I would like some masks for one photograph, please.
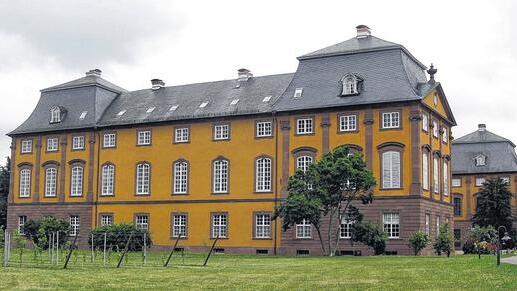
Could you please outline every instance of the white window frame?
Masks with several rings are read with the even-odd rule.
[[[135,182],[136,188],[136,195],[149,195],[150,193],[150,183],[151,167],[149,163],[141,163],[137,164],[136,169],[136,184]]]
[[[174,166],[173,175],[173,194],[187,194],[188,192],[188,181],[189,165],[187,161],[182,160],[174,162],[173,168]]]
[[[56,107],[51,108],[50,113],[51,117],[50,118],[50,123],[57,123],[61,122],[61,109],[59,107],[55,106]]]
[[[423,189],[425,190],[429,190],[429,181],[430,183],[429,174],[429,153],[426,151],[424,151],[422,155],[422,175]]]
[[[440,232],[440,216],[437,216],[436,219],[436,237],[438,237]]]
[[[21,142],[21,152],[22,154],[27,153],[31,153],[32,151],[32,139],[23,139]]]
[[[213,162],[213,188],[212,186],[213,193],[219,194],[224,193],[228,193],[229,189],[229,161],[225,159],[219,159],[214,161]]]
[[[350,239],[352,236],[352,227],[355,222],[356,221],[350,220],[345,216],[343,216],[342,219],[340,226],[340,238],[343,239]]]
[[[227,214],[221,213],[217,213],[212,215],[212,229],[211,234],[214,239],[218,237],[221,238],[227,238],[228,236],[228,218]]]
[[[461,187],[461,178],[452,178],[452,187]]]
[[[302,155],[297,157],[296,158],[296,170],[300,170],[304,173],[306,173],[312,163],[314,162],[314,158],[312,156],[308,155]]]
[[[402,153],[399,151],[390,150],[382,153],[381,158],[382,156],[382,189],[398,189],[402,187],[402,180],[401,182],[402,174]],[[398,170],[398,174],[396,173]]]
[[[85,137],[82,135],[78,136],[73,136],[72,139],[72,149],[75,150],[83,150],[85,147]]]
[[[296,238],[299,239],[305,239],[312,238],[312,225],[309,223],[308,223],[307,219],[303,219],[301,223],[297,224],[296,225],[295,232],[296,230]]]
[[[426,213],[425,216],[425,232],[429,237],[430,233],[430,223],[431,217],[430,219],[430,214]]]
[[[439,138],[439,129],[438,122],[436,120],[432,120],[433,130],[433,137],[438,138]]]
[[[30,197],[31,185],[31,176],[32,172],[30,168],[24,168],[19,171],[20,178],[19,181],[19,197],[22,198],[26,198]]]
[[[44,196],[47,197],[56,197],[57,193],[57,167],[53,166],[50,166],[45,169],[45,191]]]
[[[475,186],[479,187],[483,186],[483,183],[487,180],[483,177],[476,177],[475,180]]]
[[[116,133],[106,133],[104,134],[103,135],[103,147],[106,148],[112,148],[116,147]]]
[[[430,131],[429,130],[429,118],[427,114],[425,113],[423,114],[422,115],[422,130],[426,132]]]
[[[340,122],[339,123],[339,128],[340,132],[348,132],[357,131],[357,115],[353,114],[351,115],[341,115],[339,118]]]
[[[80,228],[80,216],[76,215],[70,215],[69,219],[70,225],[70,230],[69,235],[73,237],[74,237],[79,234]]]
[[[399,111],[394,111],[392,112],[383,112],[382,115],[382,128],[385,129],[391,129],[400,128],[400,123],[401,125],[400,119],[400,115],[401,115]]]
[[[255,182],[255,192],[272,192],[272,159],[268,157],[261,157],[255,160],[255,175],[256,173]]]
[[[137,145],[150,145],[152,137],[151,136],[151,131],[149,130],[141,130],[137,132]]]
[[[217,124],[215,125],[214,126],[214,140],[229,140],[230,138],[230,125],[228,124]]]
[[[149,215],[147,214],[136,214],[135,217],[135,227],[138,229],[145,230],[149,230]]]
[[[56,137],[49,137],[48,136],[46,144],[48,153],[49,152],[54,152],[58,151],[59,147],[59,139]]]
[[[27,221],[27,216],[25,215],[22,215],[18,216],[18,226],[17,228],[18,234],[23,235],[25,235],[24,228],[25,225]]]
[[[356,94],[358,93],[357,86],[358,81],[356,80],[358,79],[353,76],[350,75],[346,76],[345,76],[342,81],[343,90],[342,91],[342,95],[351,95]]]
[[[448,141],[448,129],[444,127],[443,130],[442,137],[442,141],[443,143],[447,143]]]
[[[314,122],[313,118],[298,118],[296,122],[297,125],[296,130],[297,135],[302,135],[313,134],[314,132]]]
[[[176,238],[179,236],[183,238],[187,237],[187,215],[182,213],[180,214],[173,214],[172,221],[172,237]]]
[[[101,216],[101,226],[111,226],[113,223],[113,216],[109,214],[104,214],[102,215]]]
[[[433,157],[433,192],[436,194],[440,193],[440,178],[439,173],[440,167],[439,158],[437,157]]]
[[[292,97],[297,98],[298,98],[302,97],[303,93],[303,88],[295,88],[294,96]]]
[[[84,171],[84,167],[81,165],[73,165],[71,169],[70,197],[71,196],[82,196],[83,194],[83,189]]]
[[[273,133],[272,132],[272,121],[260,121],[256,123],[256,137],[271,137]]]
[[[269,213],[257,213],[255,216],[255,238],[263,239],[267,239],[271,238],[271,214]]]
[[[482,155],[477,155],[475,158],[475,165],[478,166],[485,166],[486,164],[486,156]]]
[[[448,166],[449,166],[447,161],[443,161],[443,193],[446,197],[447,196],[449,195],[449,171]]]
[[[112,164],[106,164],[102,166],[101,175],[101,195],[104,196],[110,196],[114,195],[115,177],[115,166]]]
[[[188,143],[189,141],[189,128],[187,127],[183,127],[179,128],[175,128],[174,141],[176,143]]]
[[[383,213],[383,221],[384,231],[388,234],[388,238],[391,239],[396,239],[400,238],[400,214],[391,212],[389,213]]]

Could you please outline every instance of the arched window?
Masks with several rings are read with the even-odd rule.
[[[51,108],[50,113],[50,123],[56,123],[61,122],[61,109],[57,106],[55,106]]]
[[[256,179],[255,177],[256,185],[256,189],[255,187],[256,192],[268,192],[272,190],[272,160],[267,157],[263,157],[256,160]]]
[[[440,191],[439,186],[440,188],[439,182],[440,184],[439,169],[439,157],[435,156],[434,155],[433,162],[433,185],[434,193],[439,193]]]
[[[173,193],[176,194],[187,194],[188,188],[188,162],[183,160],[180,160],[175,162],[173,168]]]
[[[45,197],[55,197],[56,195],[57,175],[57,168],[54,166],[50,166],[52,167],[47,167],[45,171]]]
[[[348,74],[342,78],[342,83],[343,87],[342,91],[342,95],[350,95],[357,94],[358,92],[358,78],[352,74]]]
[[[71,190],[70,195],[73,196],[82,196],[83,184],[83,175],[84,169],[83,171],[83,166],[79,165],[73,165],[71,171]]]
[[[30,192],[31,186],[30,188],[31,178],[31,170],[27,168],[20,169],[19,193],[19,197],[24,198],[30,197]]]
[[[313,162],[313,158],[312,156],[304,155],[296,158],[296,169],[299,170],[300,170],[305,173],[309,168],[309,167]]]
[[[401,153],[398,151],[390,151],[382,152],[382,187],[385,189],[394,189],[401,188]]]
[[[101,191],[101,195],[114,195],[114,191],[115,171],[115,166],[112,164],[106,164],[102,166],[101,181],[101,185],[102,189]]]
[[[445,195],[449,195],[449,176],[448,163],[449,162],[445,161],[443,163],[443,194]]]
[[[150,194],[150,165],[151,164],[143,162],[145,163],[141,163],[137,164],[136,169],[136,194],[139,195],[146,195]]]
[[[213,193],[228,193],[229,167],[229,161],[221,158],[220,159],[213,161]]]

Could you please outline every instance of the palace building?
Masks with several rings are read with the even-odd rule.
[[[408,236],[420,228],[434,236],[441,223],[453,222],[453,205],[449,182],[451,175],[451,128],[456,124],[441,84],[435,80],[436,69],[432,66],[428,69],[403,46],[372,36],[368,27],[360,24],[355,38],[298,57],[299,65],[294,73],[256,77],[248,70],[240,68],[236,79],[167,87],[162,80],[152,79],[150,88],[128,91],[103,79],[100,70],[91,70],[82,78],[41,90],[41,97],[35,109],[25,122],[9,134],[12,139],[12,171],[8,213],[8,229],[21,228],[28,219],[51,215],[71,221],[72,235],[79,235],[79,241],[85,247],[89,231],[96,226],[117,223],[133,223],[150,231],[156,248],[169,247],[181,236],[180,246],[190,250],[204,250],[219,235],[218,248],[225,252],[283,254],[321,254],[319,240],[313,226],[303,222],[283,233],[280,221],[271,220],[274,210],[287,195],[286,186],[289,176],[339,146],[348,145],[353,151],[362,153],[377,182],[374,203],[361,207],[365,218],[382,224],[389,235],[387,250],[392,253],[409,254]],[[361,245],[350,245],[350,224],[341,225],[341,253],[373,253]]]
[[[456,249],[461,249],[463,245],[468,238],[469,231],[472,227],[472,217],[476,213],[477,203],[477,195],[486,178],[493,178],[497,177],[501,178],[507,182],[512,193],[517,193],[517,156],[515,150],[515,145],[512,141],[488,131],[485,124],[479,124],[478,130],[454,140],[452,148],[453,168],[451,185],[453,194],[454,214],[454,229],[455,245]],[[517,217],[517,197],[512,198],[512,212],[514,217]],[[513,224],[513,228],[517,228],[517,219]]]

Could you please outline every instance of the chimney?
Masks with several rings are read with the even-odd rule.
[[[160,79],[153,79],[151,80],[152,86],[151,90],[157,90],[165,86],[165,82]]]
[[[486,124],[478,124],[478,131],[486,131]]]
[[[93,69],[86,72],[86,76],[91,76],[100,77],[102,72],[100,69]]]
[[[240,82],[244,82],[253,77],[253,75],[250,70],[243,68],[239,69],[238,70],[238,81]]]
[[[364,38],[371,36],[371,31],[369,27],[365,25],[358,25],[357,27],[356,25],[357,33],[357,39]]]

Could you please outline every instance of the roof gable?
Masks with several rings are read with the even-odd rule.
[[[454,116],[439,82],[427,82],[419,87],[424,97],[422,101],[429,109],[437,113],[442,117],[447,120],[453,125],[457,125]]]

